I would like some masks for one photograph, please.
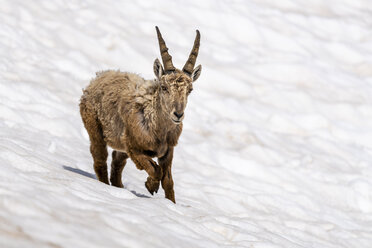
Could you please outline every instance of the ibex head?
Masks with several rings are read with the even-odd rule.
[[[168,53],[168,49],[157,26],[156,28],[160,50],[164,68],[158,59],[155,60],[154,65],[154,72],[156,77],[159,82],[161,102],[162,102],[162,109],[167,112],[173,122],[177,124],[181,123],[184,117],[184,112],[187,102],[187,98],[192,90],[192,82],[196,81],[200,75],[202,67],[199,64],[194,70],[194,67],[198,54],[200,43],[200,34],[198,30],[196,30],[197,35],[195,39],[193,48],[185,65],[181,71],[173,66],[171,55]]]

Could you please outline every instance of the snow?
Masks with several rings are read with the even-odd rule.
[[[268,0],[140,1],[57,1],[37,1],[3,0],[0,7],[0,247],[229,247],[272,248],[276,247],[369,248],[372,243],[372,7],[369,0],[294,0],[278,1]],[[183,133],[175,152],[173,172],[177,205],[166,199],[161,188],[156,196],[151,196],[144,186],[147,175],[128,162],[123,174],[124,190],[96,181],[89,151],[89,140],[80,118],[78,104],[82,90],[97,71],[108,69],[137,72],[146,78],[153,78],[152,63],[159,55],[154,25],[160,27],[176,66],[182,67],[191,49],[196,29],[200,30],[202,38],[197,64],[203,64],[203,71],[189,98]]]

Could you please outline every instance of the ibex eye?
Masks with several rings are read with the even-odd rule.
[[[164,91],[168,91],[168,90],[167,86],[161,86],[161,89]]]

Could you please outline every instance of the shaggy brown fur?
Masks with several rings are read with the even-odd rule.
[[[145,184],[146,187],[151,194],[158,191],[160,181],[165,192],[166,197],[175,203],[171,168],[174,148],[182,131],[182,123],[188,95],[192,89],[192,83],[200,76],[201,66],[196,67],[190,75],[188,71],[175,69],[171,71],[163,68],[157,58],[154,64],[155,80],[146,80],[136,74],[110,70],[98,73],[96,77],[84,91],[80,104],[80,113],[91,142],[90,149],[94,162],[94,169],[99,181],[109,184],[106,160],[108,155],[107,150],[107,145],[113,148],[110,181],[113,186],[122,187],[121,175],[128,157],[132,159],[138,169],[146,171],[149,175]],[[168,53],[159,31],[157,28],[160,47],[162,53],[163,63],[166,54],[168,65],[172,65],[171,57]],[[196,60],[195,51],[195,44],[192,53],[195,59],[189,59],[186,63],[187,68],[193,68]],[[151,159],[158,157],[158,164]],[[162,50],[165,46],[166,51]]]

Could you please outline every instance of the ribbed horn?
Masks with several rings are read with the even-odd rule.
[[[196,30],[196,37],[194,43],[193,48],[191,52],[187,61],[182,70],[186,73],[190,75],[192,74],[198,53],[200,44],[200,34],[199,30]]]
[[[173,65],[172,60],[172,56],[168,53],[168,49],[165,43],[164,39],[163,39],[158,27],[156,25],[156,30],[158,38],[159,46],[163,63],[165,72],[175,71],[176,69]]]

